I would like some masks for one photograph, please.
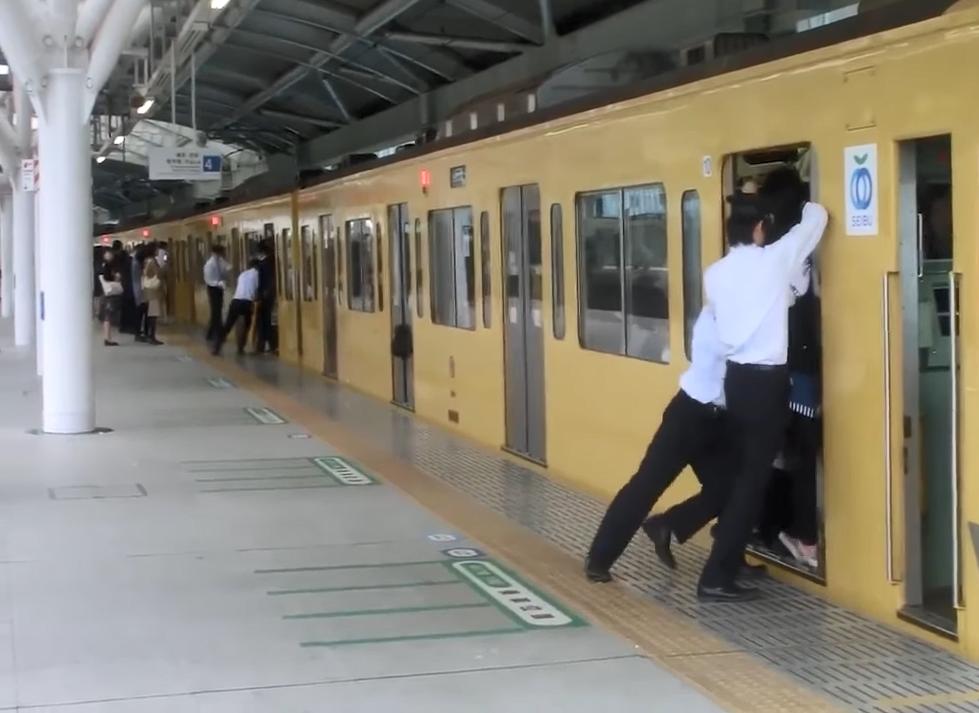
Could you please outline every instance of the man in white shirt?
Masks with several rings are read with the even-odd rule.
[[[586,577],[598,583],[611,581],[609,569],[621,555],[658,499],[688,465],[692,467],[702,486],[700,493],[660,515],[655,516],[642,526],[652,541],[661,560],[672,569],[677,566],[670,549],[672,538],[683,543],[720,513],[728,497],[735,455],[724,410],[725,351],[716,334],[714,318],[705,307],[694,326],[691,353],[691,366],[681,377],[679,390],[665,410],[661,422],[636,473],[620,491],[610,505],[592,543],[585,567]],[[752,568],[742,563],[741,576],[756,575],[765,568]]]
[[[212,248],[212,253],[203,268],[203,278],[206,285],[210,309],[210,316],[206,339],[210,341],[215,340],[221,330],[225,289],[227,277],[230,272],[230,266],[225,257],[225,249],[223,245],[215,244]]]
[[[758,519],[773,462],[784,438],[788,416],[789,373],[787,368],[788,310],[793,298],[792,284],[822,237],[829,219],[824,207],[808,202],[803,209],[802,221],[776,242],[766,246],[767,219],[756,197],[740,195],[732,198],[732,212],[727,224],[730,253],[705,271],[705,290],[708,303],[713,310],[718,337],[728,357],[724,388],[725,400],[738,443],[740,463],[730,499],[722,513],[711,552],[698,584],[698,598],[707,601],[735,601],[757,597],[757,590],[743,588],[735,583],[749,536]]]
[[[249,268],[241,273],[238,278],[234,297],[230,304],[227,317],[223,327],[219,329],[212,351],[213,355],[219,355],[227,337],[236,326],[240,318],[244,322],[243,327],[238,334],[238,356],[243,355],[245,345],[252,320],[253,307],[258,291],[259,276],[258,271],[258,261],[254,259],[249,262]]]

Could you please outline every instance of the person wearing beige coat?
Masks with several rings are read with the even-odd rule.
[[[162,312],[164,294],[160,268],[155,257],[150,256],[145,260],[142,276],[143,299],[147,305],[146,320],[146,342],[153,345],[160,345],[163,343],[157,339],[156,332],[157,321]]]

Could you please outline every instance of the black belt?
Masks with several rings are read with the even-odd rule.
[[[788,368],[786,364],[775,365],[769,364],[746,364],[735,362],[729,360],[726,365],[730,368],[741,369],[756,371],[773,372],[784,371]]]

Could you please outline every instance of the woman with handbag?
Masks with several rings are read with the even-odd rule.
[[[151,345],[162,345],[163,343],[157,339],[156,332],[157,322],[162,312],[163,290],[163,285],[161,277],[161,271],[155,257],[149,255],[145,260],[141,284],[144,301],[146,305],[145,330],[144,340]]]
[[[99,282],[102,294],[100,312],[99,317],[103,325],[103,332],[104,346],[111,347],[119,344],[112,340],[112,332],[113,322],[118,323],[123,292],[123,286],[120,273],[115,269],[114,261],[115,255],[110,249],[103,253],[103,265],[99,277]]]

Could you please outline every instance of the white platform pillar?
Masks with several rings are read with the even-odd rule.
[[[0,198],[0,317],[7,319],[13,316],[13,302],[14,298],[13,281],[14,276],[13,261],[13,233],[12,210],[12,197],[8,194],[2,194]]]
[[[90,313],[92,276],[91,254],[92,182],[85,91],[86,73],[80,69],[51,69],[47,76],[45,111],[39,125],[39,149],[42,189],[40,195],[41,272],[42,333],[47,349],[43,349],[43,430],[48,433],[73,434],[92,432],[95,427],[92,336]]]
[[[14,187],[13,196],[13,229],[14,301],[14,323],[15,345],[19,347],[29,347],[34,343],[35,329],[35,271],[34,262],[35,220],[34,193],[23,191],[19,185]]]

